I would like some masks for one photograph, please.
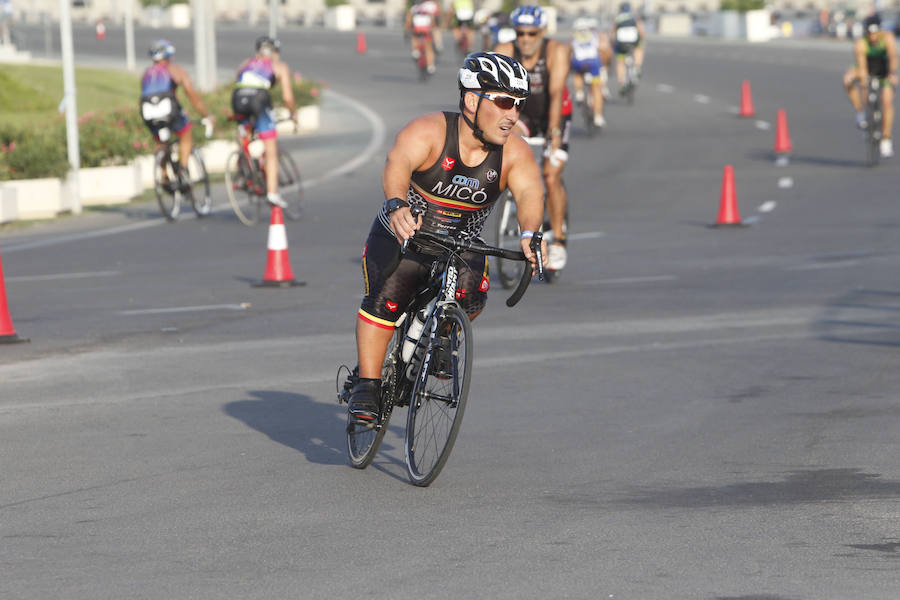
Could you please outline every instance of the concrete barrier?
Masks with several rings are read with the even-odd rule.
[[[5,223],[17,220],[18,218],[17,193],[17,189],[10,187],[0,186],[0,223]]]
[[[692,17],[688,14],[663,14],[659,16],[658,29],[658,33],[663,36],[678,37],[688,37],[692,35]]]
[[[141,175],[141,171],[136,161],[127,165],[107,167],[85,168],[79,170],[79,190],[82,206],[88,206],[127,203],[133,198],[141,194],[144,188]]]

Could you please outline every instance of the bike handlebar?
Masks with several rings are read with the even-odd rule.
[[[424,231],[417,231],[412,239],[416,242],[420,241],[430,242],[456,252],[470,251],[489,256],[494,256],[510,260],[526,261],[524,252],[517,250],[511,250],[487,245],[474,240],[458,239],[452,236]],[[508,307],[514,307],[523,296],[532,278],[532,273],[526,264],[519,282],[512,294],[505,302]],[[542,232],[536,232],[532,238],[530,245],[536,256],[540,279],[543,279],[542,253],[541,248]],[[404,241],[404,250],[407,245]]]

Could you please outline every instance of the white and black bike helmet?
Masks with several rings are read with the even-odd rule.
[[[460,110],[463,111],[464,96],[466,92],[485,93],[501,93],[520,98],[527,98],[530,94],[530,85],[528,72],[516,59],[494,52],[476,52],[468,55],[458,73],[458,84],[460,91]],[[488,145],[488,143],[483,137],[483,132],[477,125],[477,116],[483,97],[480,97],[476,108],[474,121],[469,121],[464,112],[462,114],[464,120],[472,128],[476,138]]]
[[[173,44],[167,40],[162,39],[154,42],[150,47],[148,51],[148,54],[153,61],[156,62],[169,58],[175,54],[175,48]]]

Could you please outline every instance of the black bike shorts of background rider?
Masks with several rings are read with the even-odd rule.
[[[234,114],[256,119],[267,111],[272,108],[271,96],[268,90],[259,88],[247,87],[236,87],[232,94],[231,103]]]
[[[614,50],[614,54],[617,56],[624,57],[634,52],[637,47],[641,45],[642,40],[637,41],[639,42],[633,43],[627,43],[615,42],[613,46]]]
[[[380,328],[391,329],[418,292],[429,283],[432,264],[437,255],[421,251],[411,242],[405,253],[401,254],[401,248],[395,237],[376,218],[367,239],[362,262],[365,290],[359,313],[359,318]],[[468,267],[459,268],[456,300],[470,317],[484,309],[489,287],[488,260],[485,256],[471,252],[463,252],[461,256]]]

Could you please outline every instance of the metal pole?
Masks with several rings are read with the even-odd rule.
[[[269,37],[273,39],[277,37],[278,13],[278,0],[269,0]]]
[[[207,62],[206,57],[207,51],[206,28],[206,4],[205,0],[192,0],[193,12],[194,43],[195,61],[195,77],[199,88],[204,91],[209,91],[208,85]]]
[[[207,21],[206,25],[207,41],[207,51],[206,58],[207,62],[209,90],[214,90],[217,85],[217,51],[215,33],[215,19],[216,17],[214,0],[206,0],[208,4],[207,7]]]
[[[77,118],[76,92],[71,14],[71,0],[59,0],[60,10],[60,27],[64,85],[64,95],[66,122],[68,159],[72,168],[69,179],[69,183],[71,194],[71,209],[73,214],[80,214],[82,210],[79,186],[79,174],[80,164],[79,141]]]
[[[126,55],[126,66],[129,71],[135,71],[136,67],[134,29],[134,0],[125,0],[125,33]]]

